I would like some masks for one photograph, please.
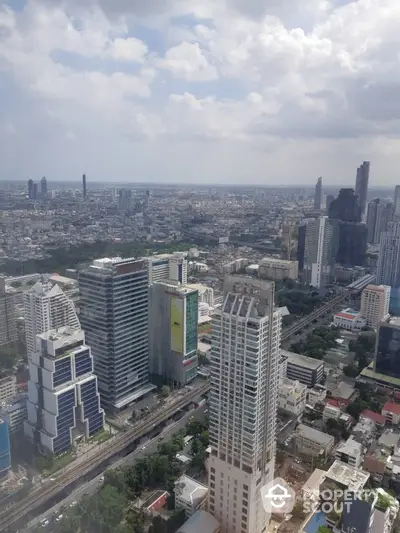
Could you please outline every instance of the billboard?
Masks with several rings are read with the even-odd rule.
[[[175,351],[182,354],[184,353],[184,300],[176,297],[171,297],[170,311],[171,329],[171,350]]]

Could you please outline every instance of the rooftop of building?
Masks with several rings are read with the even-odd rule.
[[[344,442],[340,443],[336,450],[338,453],[342,453],[350,455],[354,455],[362,452],[362,444],[350,437]]]
[[[391,402],[386,402],[384,405],[382,410],[391,412],[391,413],[395,414],[400,415],[400,404],[395,403]]]
[[[378,441],[379,445],[382,446],[389,448],[397,447],[399,445],[400,439],[400,434],[396,433],[391,430],[386,430],[381,436]]]
[[[219,529],[219,522],[209,513],[205,511],[197,511],[178,529],[177,533],[216,533]]]
[[[360,415],[360,417],[363,417],[371,420],[376,423],[380,425],[384,425],[386,421],[386,417],[385,416],[370,410],[364,410]]]
[[[388,324],[395,326],[400,326],[400,317],[398,316],[392,316],[389,320]]]
[[[336,313],[336,315],[334,316],[338,317],[351,320],[354,320],[360,316],[360,312],[350,308],[348,308]]]
[[[184,501],[192,505],[204,499],[208,492],[208,488],[202,484],[190,477],[183,474],[175,483],[175,494],[179,493],[179,497]]]
[[[297,392],[305,391],[307,388],[307,386],[303,384],[296,380],[292,380],[288,378],[283,378],[283,379],[280,385],[280,390],[284,390],[287,392],[293,390]]]
[[[364,291],[384,292],[388,289],[390,289],[390,287],[391,286],[370,284],[365,287]]]
[[[74,279],[59,275],[58,273],[53,273],[49,278],[50,281],[60,284],[64,286],[67,285],[76,286],[78,285],[78,281]]]
[[[326,477],[343,485],[347,486],[349,490],[353,491],[357,491],[362,489],[369,478],[370,474],[360,469],[351,466],[338,460],[336,460],[329,469],[326,474]]]
[[[266,256],[268,257],[264,257],[261,261],[261,265],[264,263],[276,263],[283,264],[289,266],[299,263],[297,261],[281,259],[280,258],[270,257]]]
[[[297,435],[306,438],[322,445],[326,445],[331,444],[334,439],[332,436],[316,429],[308,426],[304,424],[299,424],[296,430]]]
[[[81,329],[68,326],[65,326],[61,328],[50,330],[37,336],[40,338],[47,341],[55,341],[63,339],[67,340],[74,338],[78,334],[83,332]]]
[[[373,370],[373,363],[370,363],[370,365],[362,370],[360,374],[360,377],[365,379],[371,381],[381,384],[390,386],[395,387],[400,391],[400,378],[385,375],[380,373]]]
[[[292,352],[281,349],[280,354],[288,359],[288,362],[299,366],[306,367],[311,370],[316,370],[325,363],[321,360],[315,359],[302,355]]]

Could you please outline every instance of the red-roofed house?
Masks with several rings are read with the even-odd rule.
[[[333,320],[334,325],[342,329],[345,329],[351,331],[360,331],[366,324],[366,319],[360,315],[360,313],[350,308],[348,308],[334,315]]]
[[[382,409],[382,415],[384,415],[389,423],[396,425],[400,423],[400,404],[392,403],[391,402],[387,402]]]
[[[367,418],[374,421],[376,425],[381,427],[385,426],[386,421],[386,417],[382,414],[380,414],[370,410],[365,410],[360,414],[360,418],[362,417]]]

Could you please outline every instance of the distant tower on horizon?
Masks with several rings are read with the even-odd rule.
[[[38,195],[38,187],[37,183],[33,183],[32,195],[32,199],[36,200]]]
[[[86,198],[87,196],[87,189],[86,178],[86,174],[83,174],[82,177],[82,182],[83,198]]]
[[[400,185],[396,185],[395,189],[394,198],[394,215],[398,220],[400,217]]]
[[[31,199],[33,198],[33,181],[34,180],[30,179],[28,181],[28,198]]]
[[[358,202],[361,209],[362,216],[365,213],[367,204],[368,189],[370,166],[370,161],[364,161],[360,167],[358,167],[357,171],[355,187],[355,193],[358,198]]]
[[[47,181],[46,177],[42,177],[41,182],[41,194],[42,198],[45,198],[47,195],[48,188],[47,187]]]
[[[322,177],[319,177],[316,184],[315,188],[314,201],[314,209],[317,210],[321,210],[322,202]]]
[[[326,211],[328,214],[331,205],[334,200],[335,200],[335,196],[332,194],[328,194],[326,197]]]

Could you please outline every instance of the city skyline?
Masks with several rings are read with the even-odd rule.
[[[86,173],[99,181],[139,179],[147,182],[242,183],[267,184],[312,184],[320,174],[325,184],[353,181],[357,166],[364,160],[373,162],[370,183],[395,187],[397,178],[398,129],[396,91],[392,76],[399,60],[386,49],[396,49],[398,7],[394,0],[388,0],[384,10],[365,1],[332,0],[324,2],[293,0],[288,4],[233,0],[196,0],[135,3],[100,0],[75,1],[7,0],[1,19],[2,72],[0,137],[5,155],[0,164],[0,180],[45,175],[49,180]]]

